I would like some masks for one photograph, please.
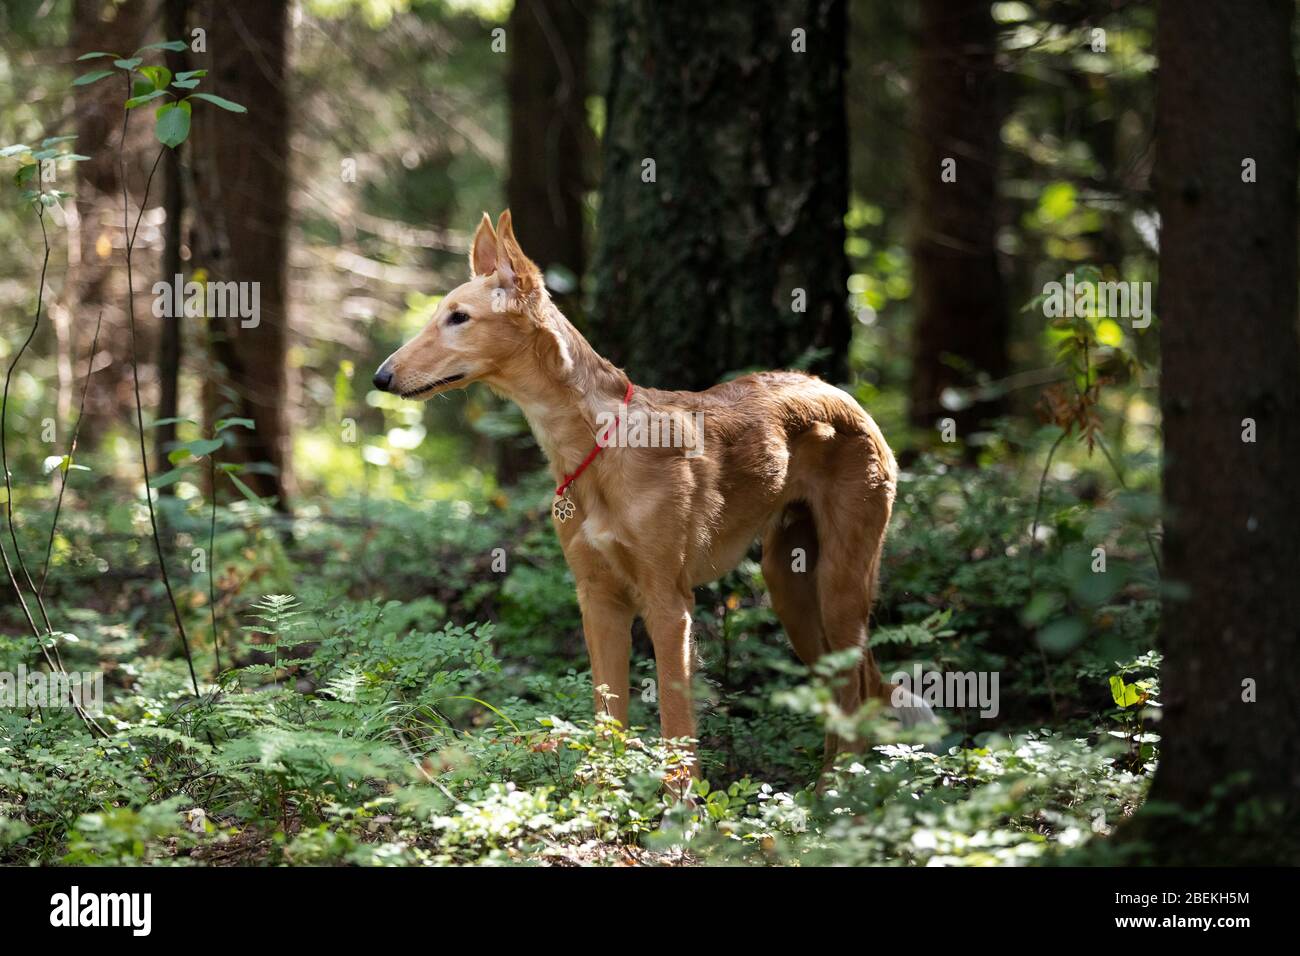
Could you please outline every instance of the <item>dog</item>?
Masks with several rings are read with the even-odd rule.
[[[860,651],[856,666],[835,688],[837,706],[850,715],[873,697],[896,711],[906,725],[934,719],[930,709],[910,692],[884,681],[868,645],[868,621],[898,478],[895,458],[875,422],[848,394],[810,375],[786,371],[749,374],[697,393],[635,387],[626,373],[598,354],[550,300],[540,271],[517,243],[508,209],[494,226],[485,212],[470,245],[470,279],[446,294],[426,327],[384,361],[373,378],[375,388],[418,401],[480,381],[521,407],[558,483],[551,514],[575,581],[598,711],[627,725],[631,631],[635,616],[643,618],[656,658],[662,736],[671,739],[696,737],[691,697],[693,588],[715,580],[737,565],[757,538],[762,537],[762,571],[774,608],[800,660],[810,666],[828,652]],[[828,732],[826,767],[853,743]],[[631,440],[648,420],[660,424],[655,442]]]

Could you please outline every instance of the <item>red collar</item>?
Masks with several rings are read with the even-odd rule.
[[[576,469],[573,474],[565,476],[564,480],[556,490],[556,498],[564,498],[569,487],[589,466],[604,446],[599,435],[595,445]],[[626,392],[622,402],[623,407],[628,405],[633,393],[633,385],[629,379]],[[609,432],[618,428],[620,418],[616,415],[613,424],[606,432],[606,441],[609,436]]]

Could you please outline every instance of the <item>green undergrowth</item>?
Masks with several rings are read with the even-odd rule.
[[[47,600],[60,622],[56,639],[67,669],[104,673],[103,737],[93,737],[70,709],[0,709],[0,862],[145,865],[756,864],[1010,865],[1067,861],[1080,852],[1098,853],[1144,799],[1158,749],[1157,581],[1143,533],[1153,509],[1139,492],[1083,496],[1068,482],[1049,482],[1039,506],[1033,477],[1000,466],[966,471],[924,458],[904,476],[883,572],[872,642],[884,670],[998,673],[997,716],[981,716],[978,706],[941,708],[942,724],[919,737],[875,709],[847,716],[833,705],[838,659],[810,671],[793,658],[769,605],[754,558],[697,595],[699,775],[685,799],[673,799],[691,758],[658,738],[653,658],[638,625],[634,645],[631,730],[595,720],[572,582],[544,513],[544,480],[509,494],[465,491],[449,499],[416,503],[344,499],[301,511],[291,526],[247,502],[219,508],[213,565],[218,648],[213,647],[206,567],[195,555],[207,542],[202,499],[184,494],[162,504],[177,585],[203,691],[194,698],[185,663],[163,613],[136,504],[102,504],[82,489],[57,535]],[[858,749],[816,790],[826,726],[856,737]],[[35,664],[30,641],[6,612],[0,659],[5,671]]]

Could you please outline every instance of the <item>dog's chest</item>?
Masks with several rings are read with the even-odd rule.
[[[619,538],[612,525],[603,514],[588,514],[582,521],[581,532],[589,544],[607,558],[613,559],[615,546],[619,543]]]

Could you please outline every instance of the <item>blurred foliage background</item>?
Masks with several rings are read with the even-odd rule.
[[[289,164],[287,381],[281,401],[292,432],[291,472],[304,500],[357,487],[369,461],[385,493],[420,500],[449,478],[491,483],[497,473],[499,441],[519,442],[523,420],[479,389],[419,408],[369,390],[368,376],[384,357],[422,326],[439,294],[464,279],[468,236],[482,211],[506,207],[510,154],[509,49],[494,53],[492,31],[509,25],[509,2],[418,2],[405,3],[306,2],[293,8],[288,26],[293,68],[284,81],[292,107],[288,156],[258,160]],[[990,452],[1033,434],[1038,387],[1052,379],[1058,338],[1039,310],[1021,310],[1048,282],[1086,264],[1129,282],[1153,277],[1155,227],[1151,194],[1152,14],[1144,4],[1004,2],[987,11],[997,40],[995,92],[1002,107],[993,230],[1005,294],[1007,374],[993,385],[1011,414],[995,432],[963,436]],[[904,4],[850,4],[844,108],[849,136],[849,196],[844,218],[849,269],[844,316],[851,329],[846,379],[899,450],[932,446],[933,421],[909,430],[906,404],[913,355],[914,291],[907,239],[918,226],[911,205],[910,139],[919,123],[911,96],[918,25]],[[9,3],[5,5],[3,125],[6,143],[76,132],[77,99],[67,49],[74,16],[134,17],[158,30],[158,4]],[[55,227],[50,272],[52,321],[41,330],[14,383],[13,434],[30,435],[53,408],[68,417],[94,322],[69,270],[69,232]],[[596,222],[607,66],[606,10],[599,4],[579,4],[588,37],[585,113],[591,148],[561,161],[582,171],[581,233],[589,250]],[[0,302],[16,328],[29,308],[41,240],[27,209],[12,201],[2,208],[5,250]],[[1150,381],[1127,380],[1105,397],[1113,437],[1130,451],[1151,450],[1155,438]],[[92,383],[82,455],[118,449],[126,393],[108,387],[122,378],[111,373]],[[184,327],[180,409],[197,419],[208,356],[201,322]],[[164,245],[163,208],[150,202],[141,236],[137,292],[156,281]],[[1148,360],[1155,354],[1153,339],[1113,320],[1097,323],[1103,350],[1124,349]],[[587,322],[592,283],[560,266],[553,273],[576,321],[600,344]],[[103,298],[106,328],[99,370],[122,365],[119,288]],[[961,410],[973,397],[950,389],[931,418]],[[159,373],[147,350],[142,371],[147,398],[158,395]],[[352,417],[362,426],[356,446],[339,441],[339,417]],[[97,250],[120,249],[110,213]],[[1105,52],[1091,52],[1091,30],[1105,30]],[[203,265],[183,246],[186,279]],[[714,378],[741,372],[715,357]],[[45,450],[28,441],[16,453],[42,458]],[[10,335],[2,347],[10,358],[19,343]],[[773,356],[770,365],[787,365],[799,356]],[[952,316],[952,323],[978,323],[979,316]],[[109,456],[126,475],[131,459]],[[157,340],[158,330],[145,328],[146,346]]]

